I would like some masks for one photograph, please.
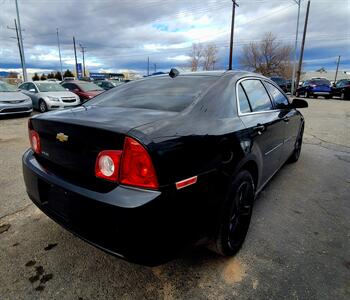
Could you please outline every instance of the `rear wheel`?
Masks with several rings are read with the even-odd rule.
[[[39,111],[42,113],[46,112],[48,110],[47,107],[47,106],[44,100],[41,99],[39,103]]]
[[[230,185],[225,204],[222,211],[219,229],[217,236],[214,243],[210,249],[221,255],[226,256],[231,256],[238,252],[244,241],[248,230],[251,218],[253,205],[255,194],[255,189],[253,179],[249,171],[243,170],[235,177]]]
[[[340,96],[341,101],[342,100],[345,100],[345,94],[343,91]]]
[[[304,128],[304,125],[303,125],[300,131],[299,135],[295,144],[295,147],[293,152],[288,161],[290,163],[292,163],[297,162],[300,156],[302,144]]]
[[[310,98],[310,94],[307,90],[305,93],[305,97],[308,98]]]

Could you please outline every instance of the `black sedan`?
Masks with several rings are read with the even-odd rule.
[[[348,79],[344,79],[337,81],[337,82],[332,88],[332,95],[340,97],[341,100],[350,100],[350,80]]]
[[[295,98],[291,104],[287,97],[273,81],[257,74],[238,71],[190,73],[178,75],[175,70],[168,75],[151,77],[129,83],[101,94],[77,108],[34,116],[29,120],[29,131],[31,146],[23,155],[23,171],[27,192],[32,201],[51,218],[81,238],[110,253],[138,263],[153,265],[166,261],[192,245],[205,244],[224,256],[233,255],[239,250],[246,236],[256,195],[286,161],[294,162],[298,160],[301,149],[304,127],[304,118],[296,108],[307,107],[307,102]]]
[[[271,77],[270,79],[276,83],[285,93],[290,92],[290,88],[291,86],[290,83],[288,87],[288,81],[281,77]]]

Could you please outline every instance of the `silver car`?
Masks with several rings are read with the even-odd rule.
[[[17,88],[11,85],[4,82],[0,81],[0,115],[16,114],[20,113],[29,115],[33,110],[32,106],[32,102],[30,98],[17,90]]]
[[[69,91],[68,91],[59,84],[55,82],[49,81],[36,81],[34,82],[26,82],[20,85],[19,87],[23,93],[27,95],[31,98],[33,103],[33,107],[41,112],[45,112],[49,110],[60,109],[76,106],[80,104],[79,96]]]

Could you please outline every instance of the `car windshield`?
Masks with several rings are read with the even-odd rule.
[[[5,82],[1,82],[0,80],[0,92],[13,92],[17,91],[17,88],[16,87]]]
[[[321,85],[329,85],[329,86],[331,85],[330,81],[329,81],[325,79],[318,79],[310,81],[310,84]]]
[[[65,90],[60,84],[53,82],[36,82],[36,84],[40,92],[54,92],[65,91]]]
[[[78,84],[81,89],[85,92],[92,91],[103,91],[103,89],[97,85],[91,82],[82,82]]]
[[[219,78],[215,76],[196,76],[179,76],[175,78],[165,77],[157,77],[131,82],[117,87],[106,92],[89,101],[87,105],[92,106],[119,107],[124,107],[159,110],[170,111],[181,111],[190,105],[194,100],[198,96]]]

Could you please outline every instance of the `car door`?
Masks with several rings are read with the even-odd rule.
[[[284,162],[288,159],[294,150],[295,143],[300,129],[300,116],[295,109],[290,108],[290,103],[287,96],[277,87],[272,82],[264,81],[264,85],[265,85],[273,101],[274,108],[279,111],[280,117],[284,122],[284,137],[283,144],[282,148],[281,161]]]
[[[340,96],[341,92],[341,91],[343,87],[344,82],[341,80],[339,81],[338,81],[333,89],[332,89],[334,97],[335,96]]]
[[[29,82],[28,81],[27,86],[28,93],[27,95],[32,99],[33,105],[35,108],[39,108],[38,90],[36,86],[33,83]]]
[[[265,183],[278,169],[280,167],[282,150],[284,135],[284,122],[279,110],[274,109],[271,99],[265,87],[260,79],[254,78],[248,78],[238,82],[237,90],[238,104],[238,113],[242,121],[248,129],[249,131],[250,138],[253,144],[253,151],[261,158],[262,166],[262,177],[261,183]]]

